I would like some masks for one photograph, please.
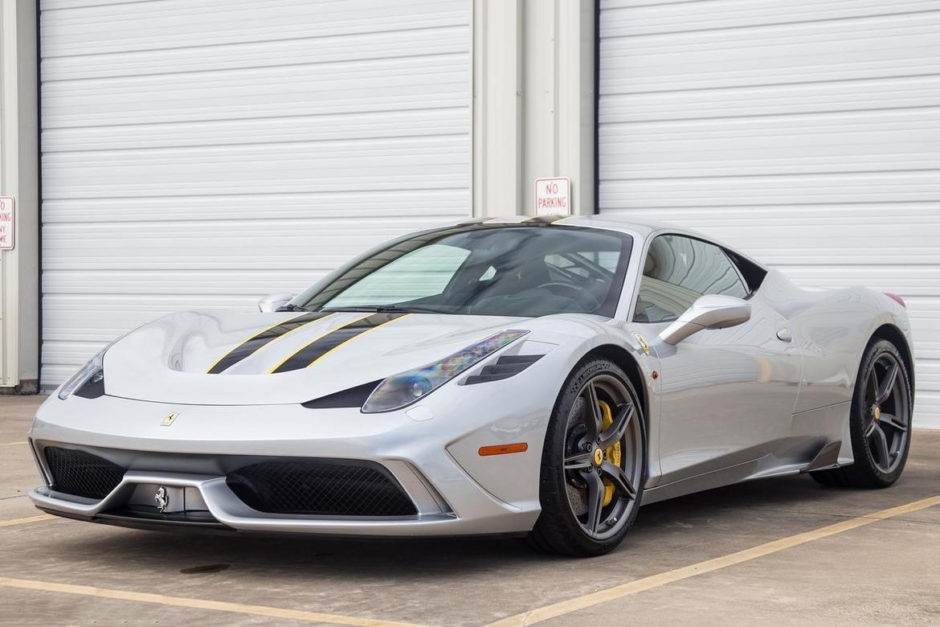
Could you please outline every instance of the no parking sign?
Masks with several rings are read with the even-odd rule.
[[[535,179],[536,216],[556,214],[571,215],[570,200],[570,179],[566,177]]]
[[[5,196],[0,196],[0,250],[12,250],[14,247],[14,201],[13,197]]]

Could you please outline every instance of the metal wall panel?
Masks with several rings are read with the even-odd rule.
[[[43,197],[43,386],[57,385],[102,345],[127,330],[170,311],[194,308],[254,308],[258,297],[268,293],[300,290],[356,253],[393,236],[466,216],[469,212],[470,4],[465,0],[265,0],[165,0],[138,2],[98,0],[45,0],[41,6]]]
[[[915,425],[940,427],[940,36],[940,0],[799,0],[712,0],[699,2],[626,0],[600,3],[599,202],[600,211],[675,222],[709,233],[780,269],[802,286],[863,285],[900,294],[906,299],[914,326],[918,384]]]

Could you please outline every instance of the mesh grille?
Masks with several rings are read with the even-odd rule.
[[[124,474],[124,469],[102,458],[83,451],[53,447],[47,447],[44,452],[47,464],[53,480],[53,489],[68,494],[101,500],[119,484]]]
[[[227,484],[240,499],[255,510],[269,513],[350,516],[411,516],[417,513],[413,504],[391,477],[379,467],[360,462],[318,461],[302,460],[262,462],[242,468],[227,475]]]

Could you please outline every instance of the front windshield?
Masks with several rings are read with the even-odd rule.
[[[537,317],[557,313],[591,313],[612,317],[620,296],[632,239],[628,236],[615,232],[575,227],[481,225],[475,224],[427,232],[393,242],[390,246],[356,260],[312,288],[295,302],[307,310],[346,310],[367,311],[386,310],[459,314]]]

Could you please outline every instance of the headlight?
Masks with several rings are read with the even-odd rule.
[[[434,363],[387,378],[378,385],[362,406],[362,413],[378,413],[402,408],[417,401],[468,369],[489,355],[527,334],[525,330],[509,330],[492,336]]]
[[[59,399],[65,400],[75,392],[80,389],[88,382],[99,383],[103,380],[103,357],[108,348],[105,348],[85,364],[82,368],[66,381],[60,389],[58,393]]]

